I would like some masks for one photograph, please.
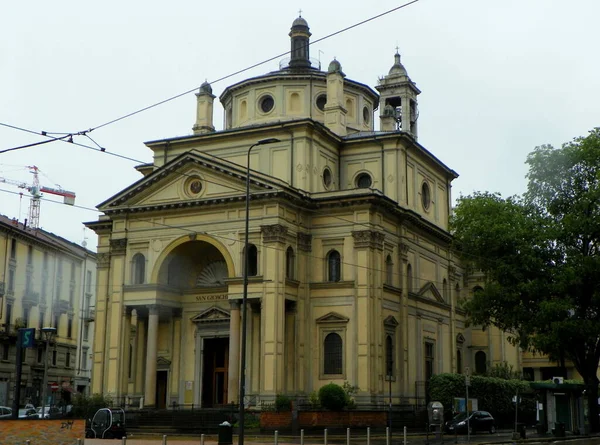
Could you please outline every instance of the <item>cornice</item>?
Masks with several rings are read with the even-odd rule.
[[[309,283],[310,289],[338,289],[355,288],[355,281],[340,281],[338,282],[313,282]]]

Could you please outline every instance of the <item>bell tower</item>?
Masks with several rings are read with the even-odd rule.
[[[413,81],[409,77],[405,68],[400,61],[400,55],[397,51],[394,57],[394,64],[391,68],[387,76],[380,78],[378,86],[374,87],[380,92],[380,131],[401,131],[409,133],[417,140],[418,134],[417,120],[419,115],[418,108],[417,97],[421,92]]]

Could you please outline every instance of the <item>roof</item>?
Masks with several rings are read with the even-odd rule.
[[[0,215],[0,230],[4,231],[11,232],[25,239],[42,244],[50,248],[66,252],[78,257],[94,256],[97,254],[84,247],[53,233],[40,228],[35,228],[29,227],[15,219],[12,219],[4,215]]]

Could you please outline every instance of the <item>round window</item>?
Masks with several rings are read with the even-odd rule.
[[[372,179],[370,175],[366,173],[361,173],[357,178],[356,183],[358,188],[367,188],[371,187],[372,183]]]
[[[428,210],[431,203],[431,193],[430,188],[427,182],[423,182],[421,192],[421,196],[422,204],[425,210]]]
[[[331,171],[327,166],[323,171],[323,183],[326,189],[328,189],[331,187],[332,183],[332,175]]]
[[[193,194],[199,194],[202,190],[203,186],[201,180],[197,178],[195,178],[190,181],[189,186],[189,191]]]
[[[274,100],[272,96],[268,95],[262,97],[259,104],[261,111],[265,113],[269,113],[274,107]]]
[[[363,120],[365,124],[369,124],[370,122],[370,111],[368,107],[366,105],[363,109]]]
[[[326,94],[322,94],[318,96],[316,100],[316,105],[319,110],[324,111],[325,106],[327,102],[327,98]]]

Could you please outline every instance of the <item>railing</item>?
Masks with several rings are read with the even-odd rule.
[[[83,315],[83,320],[86,321],[94,321],[95,319],[95,307],[92,306],[84,310]]]

